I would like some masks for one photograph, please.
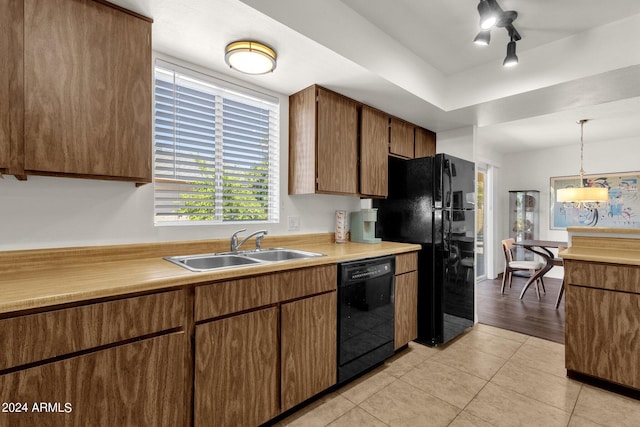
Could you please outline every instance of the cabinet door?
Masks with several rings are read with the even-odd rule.
[[[259,425],[276,416],[278,411],[278,307],[272,307],[196,326],[195,395],[195,413],[194,417],[196,426],[250,426]]]
[[[411,341],[417,337],[417,304],[418,282],[417,271],[411,272],[396,276],[395,291],[395,334],[394,347],[396,350]]]
[[[407,122],[392,117],[391,123],[390,140],[390,148],[389,152],[396,155],[407,158],[414,158],[414,126]]]
[[[144,340],[6,374],[0,376],[0,402],[26,403],[29,411],[21,413],[0,412],[0,426],[98,426],[102,425],[139,426],[173,426],[185,425],[186,408],[182,405],[184,392],[184,333],[177,333]]]
[[[10,167],[12,143],[11,144],[12,132],[16,132],[22,127],[16,122],[16,113],[21,112],[21,106],[15,104],[23,99],[21,95],[22,74],[21,70],[22,58],[21,34],[22,30],[22,3],[12,0],[0,0],[0,55],[1,59],[0,64],[0,173],[7,171]]]
[[[357,104],[351,100],[318,87],[317,116],[317,190],[320,192],[354,194],[358,194],[358,153],[357,134],[358,130],[357,117]]]
[[[24,52],[25,94],[25,171],[127,178],[138,181],[150,181],[151,149],[151,73],[150,22],[146,21],[92,0],[25,0]]]
[[[386,197],[388,193],[388,155],[389,133],[389,116],[376,110],[363,106],[361,115],[360,142],[360,191],[361,195]]]
[[[637,361],[640,350],[640,330],[638,326],[638,313],[640,313],[640,294],[617,292],[599,289],[567,285],[565,299],[566,325],[566,369],[575,371],[631,387],[640,390],[640,366]]]
[[[422,128],[416,127],[415,130],[415,145],[414,143],[415,158],[425,157],[430,156],[434,156],[436,153],[436,134],[432,132]]]
[[[337,307],[336,292],[333,292],[296,301],[282,305],[281,312],[281,393],[282,411],[287,410],[335,384],[336,380],[337,334],[336,328],[337,320]]]

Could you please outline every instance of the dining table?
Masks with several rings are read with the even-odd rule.
[[[546,264],[544,267],[535,272],[529,279],[521,291],[519,298],[522,299],[529,286],[539,278],[541,279],[554,265],[554,255],[550,249],[557,248],[560,246],[568,246],[567,241],[555,241],[545,240],[527,239],[513,243],[517,246],[520,246],[538,255],[544,259]]]

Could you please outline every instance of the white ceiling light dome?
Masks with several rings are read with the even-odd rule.
[[[253,41],[236,41],[227,45],[225,49],[225,62],[232,68],[244,73],[254,75],[265,74],[274,70],[277,64],[276,61],[277,56],[274,50],[268,46],[259,42]]]

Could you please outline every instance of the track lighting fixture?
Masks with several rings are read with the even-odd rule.
[[[495,25],[498,17],[497,12],[491,5],[488,0],[480,0],[480,1],[477,7],[480,18],[480,25],[481,29],[485,30],[489,29]]]
[[[510,67],[514,66],[518,64],[518,58],[516,54],[516,42],[512,40],[507,45],[507,53],[505,58],[503,62],[503,66],[506,67]]]
[[[518,61],[516,54],[516,42],[522,38],[513,25],[513,23],[518,15],[516,11],[503,11],[496,0],[480,0],[477,7],[480,18],[480,26],[481,30],[474,39],[474,43],[481,45],[488,45],[491,39],[490,30],[493,26],[506,29],[510,40],[507,45],[507,55],[503,62],[503,66],[508,67],[517,65]]]
[[[476,36],[473,42],[479,45],[489,45],[491,36],[489,30],[481,30]]]

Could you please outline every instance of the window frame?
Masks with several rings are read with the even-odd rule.
[[[154,114],[153,148],[154,226],[247,224],[264,224],[279,223],[280,209],[280,101],[277,97],[227,81],[215,76],[162,59],[156,58],[154,62],[153,75]],[[176,194],[180,193],[179,182],[166,184],[170,181],[160,175],[157,169],[158,159],[158,128],[155,121],[158,117],[156,96],[157,88],[158,69],[173,73],[175,83],[176,75],[190,79],[203,86],[203,91],[212,95],[220,106],[215,107],[214,126],[215,138],[212,142],[212,148],[215,153],[214,170],[208,180],[214,179],[215,183],[214,197],[210,198],[215,207],[215,219],[194,219],[187,216],[198,216],[193,213],[174,213],[175,219],[161,219],[170,216],[163,202],[170,201],[189,200],[182,195],[172,198],[160,198],[158,186],[165,183],[164,190],[172,186]],[[229,175],[229,169],[225,169],[224,155],[230,156],[231,149],[225,152],[225,118],[222,105],[225,99],[243,106],[262,108],[269,112],[267,128],[268,140],[266,157],[268,164],[268,170],[255,178],[242,178],[242,174],[237,165],[231,167],[232,171],[241,174],[240,180],[245,182],[266,179],[266,201],[261,202],[257,208],[266,210],[266,219],[228,219],[239,204],[251,202],[235,201],[236,197],[223,193],[223,189],[233,189],[233,179],[225,180],[223,175]],[[176,117],[174,114],[173,128],[174,140],[179,140]],[[255,191],[247,196],[260,198],[261,192]],[[178,156],[178,142],[174,142],[174,156]],[[235,215],[263,215],[249,212],[244,214],[240,213]],[[240,148],[246,148],[250,146],[240,142]],[[229,200],[238,204],[227,207]],[[185,188],[188,181],[183,178],[181,180]],[[227,147],[233,146],[227,140]],[[249,171],[244,171],[249,175],[254,175]],[[231,114],[227,113],[227,122]],[[173,101],[177,98],[174,93]],[[173,170],[175,176],[177,169]]]

